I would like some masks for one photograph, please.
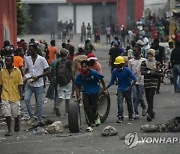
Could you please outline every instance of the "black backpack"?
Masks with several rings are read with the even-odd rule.
[[[69,64],[69,67],[68,65],[68,61],[70,64],[70,61],[66,59],[61,59],[61,60],[57,62],[56,69],[56,78],[57,82],[60,87],[64,86],[70,83],[72,79],[72,72]]]

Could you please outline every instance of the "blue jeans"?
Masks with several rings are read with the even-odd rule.
[[[125,91],[118,91],[118,99],[117,97],[118,105],[118,117],[122,117],[123,119],[123,101],[125,97],[127,105],[129,116],[130,117],[132,117],[133,113],[133,108],[132,104],[131,91],[123,92]]]
[[[144,110],[146,107],[144,100],[144,86],[142,85],[134,85],[132,89],[133,91],[133,100],[134,110],[135,114],[139,114],[138,110],[139,102],[141,106]]]
[[[32,105],[30,104],[30,100],[33,93],[35,94],[35,98],[37,99],[35,99],[37,104],[37,110],[38,114],[37,112],[38,121],[41,122],[42,120],[42,111],[43,95],[43,88],[44,90],[43,86],[39,87],[31,87],[30,85],[26,84],[25,91],[25,98],[24,98],[26,106],[28,113],[31,118],[34,116],[32,109]]]
[[[180,90],[180,64],[175,64],[173,67],[173,78],[174,90],[175,92]]]

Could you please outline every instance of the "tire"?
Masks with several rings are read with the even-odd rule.
[[[68,115],[68,121],[69,129],[71,133],[78,133],[80,131],[81,123],[80,111],[79,104],[78,102],[73,102],[69,104]]]
[[[101,121],[102,124],[107,118],[109,114],[110,108],[110,98],[109,93],[107,97],[102,91],[101,91],[100,90],[99,96],[98,109],[98,113],[100,117]]]

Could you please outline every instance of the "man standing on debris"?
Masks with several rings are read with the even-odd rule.
[[[11,124],[11,117],[14,117],[15,119],[14,131],[17,132],[20,130],[19,116],[20,114],[20,99],[22,99],[23,98],[22,89],[23,82],[21,72],[19,69],[13,66],[13,56],[8,56],[5,58],[5,62],[6,68],[3,68],[0,73],[0,99],[2,106],[2,110],[3,114],[6,118],[7,128],[8,126],[8,132],[4,135],[6,136],[10,136],[12,135]]]

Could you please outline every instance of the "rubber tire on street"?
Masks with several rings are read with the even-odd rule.
[[[78,133],[80,131],[81,123],[80,111],[79,104],[78,102],[73,102],[69,104],[68,115],[68,121],[69,129],[71,133]]]
[[[102,124],[107,118],[109,114],[110,108],[110,98],[109,93],[107,97],[103,92],[104,91],[100,91],[99,96],[98,109],[98,113],[100,117],[101,121]],[[99,112],[102,110],[102,106],[104,108],[103,115],[102,112]],[[105,103],[105,104],[101,104],[104,103]],[[106,104],[106,106],[104,105]]]

